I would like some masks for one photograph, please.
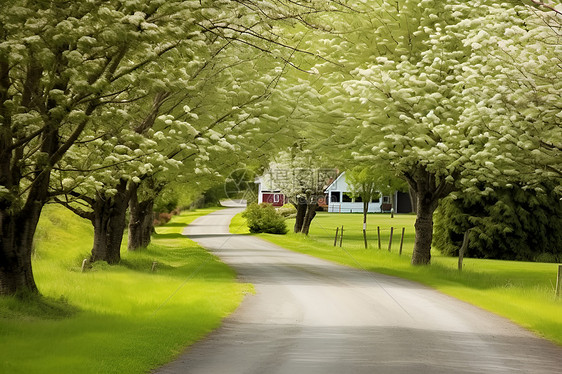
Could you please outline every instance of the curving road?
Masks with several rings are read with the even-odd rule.
[[[241,281],[255,284],[256,294],[247,296],[237,311],[224,321],[223,325],[204,340],[194,345],[175,361],[159,369],[156,373],[222,374],[249,373],[285,374],[338,373],[480,373],[562,373],[562,348],[541,339],[504,319],[413,282],[345,267],[308,256],[291,252],[254,237],[228,234],[228,226],[231,218],[242,209],[232,208],[212,213],[196,220],[183,233],[212,251],[237,271]]]

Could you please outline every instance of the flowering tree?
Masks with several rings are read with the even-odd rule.
[[[300,136],[313,137],[319,146],[314,152],[332,153],[335,146],[338,156],[349,154],[376,164],[387,164],[408,182],[417,204],[416,238],[412,264],[430,263],[434,212],[441,200],[456,190],[483,188],[485,193],[523,177],[528,185],[539,185],[544,178],[559,180],[560,140],[557,95],[559,10],[540,1],[501,3],[485,0],[468,3],[461,1],[410,0],[399,2],[384,1],[375,5],[352,1],[348,12],[319,16],[319,20],[327,20],[333,33],[300,33],[302,46],[318,48],[325,57],[324,61],[308,66],[308,74],[295,75],[284,91],[287,101],[298,101],[289,119],[300,122]]]
[[[535,7],[527,5],[511,6],[490,6],[487,12],[471,21],[482,26],[471,30],[463,43],[473,48],[472,65],[466,68],[466,91],[472,99],[467,104],[466,117],[481,128],[479,137],[484,145],[480,155],[488,174],[493,176],[492,186],[515,183],[524,183],[529,188],[535,188],[541,193],[562,193],[562,123],[560,113],[559,93],[562,74],[559,64],[561,54],[560,31],[562,16],[560,5],[553,7],[534,0]],[[555,185],[552,191],[543,191],[544,181]],[[495,155],[495,162],[491,162],[491,155]]]
[[[0,229],[2,238],[0,244],[0,294],[14,294],[18,292],[37,292],[31,266],[32,241],[42,208],[49,198],[49,186],[53,169],[92,123],[92,117],[100,115],[104,107],[126,95],[128,100],[134,100],[140,91],[133,88],[142,82],[148,86],[158,83],[158,79],[145,73],[147,66],[161,59],[185,40],[190,40],[194,37],[184,21],[191,13],[190,3],[179,1],[160,2],[156,1],[123,3],[111,0],[102,6],[93,2],[29,2],[23,3],[3,2],[0,11],[0,115],[2,123],[0,135]]]
[[[337,171],[323,164],[322,159],[317,156],[310,150],[306,148],[306,141],[302,140],[294,144],[292,148],[279,154],[274,162],[270,164],[268,173],[266,174],[267,182],[282,192],[287,197],[289,201],[297,210],[294,228],[294,233],[302,233],[308,236],[310,225],[316,214],[316,210],[324,199],[324,191],[331,180],[336,177]]]
[[[235,44],[249,45],[289,63],[284,51],[298,49],[285,45],[270,22],[291,19],[305,21],[312,8],[291,2],[237,2],[222,0],[187,1],[135,0],[126,2],[112,0],[104,2],[3,2],[0,9],[0,116],[1,120],[0,143],[0,294],[14,294],[21,291],[37,292],[31,266],[31,246],[37,223],[43,206],[52,196],[49,190],[53,170],[57,166],[63,174],[79,168],[68,167],[73,156],[69,152],[73,146],[102,139],[105,146],[115,146],[114,154],[102,157],[104,161],[112,164],[97,163],[110,174],[111,167],[124,161],[117,155],[130,156],[126,146],[134,153],[142,145],[130,147],[122,143],[124,138],[135,137],[133,114],[142,100],[150,102],[169,88],[168,76],[169,67],[181,62],[191,68],[198,66],[208,53],[215,39],[223,39]],[[115,198],[136,175],[132,172],[110,182],[98,180],[107,187],[108,197]],[[57,184],[68,190],[77,183],[63,176]],[[326,11],[338,5],[335,0],[323,6],[320,1],[310,4]],[[81,185],[92,176],[95,180],[85,187],[99,186],[92,175],[85,175]],[[128,129],[124,134],[117,130],[126,121]],[[146,155],[158,158],[158,154],[147,151]],[[150,122],[154,116],[149,115],[144,118]],[[178,68],[179,75],[189,74]],[[208,52],[200,59],[201,50]]]
[[[393,217],[394,208],[395,204],[394,199],[394,194],[398,191],[407,190],[407,184],[404,180],[397,178],[389,168],[385,165],[378,165],[376,166],[371,165],[367,166],[357,166],[351,169],[346,172],[346,178],[354,196],[360,197],[363,203],[364,227],[364,236],[365,234],[369,201],[382,194],[390,196],[392,208],[393,208],[391,217]]]
[[[416,198],[417,207],[416,234],[412,264],[429,264],[433,227],[433,214],[440,200],[454,190],[468,156],[466,152],[470,147],[470,124],[463,122],[460,118],[464,108],[462,72],[471,51],[461,43],[461,34],[449,35],[447,29],[470,17],[472,9],[468,7],[462,8],[460,2],[416,1],[411,0],[395,4],[387,2],[367,10],[357,21],[358,31],[355,51],[361,64],[350,71],[351,79],[339,79],[339,85],[333,84],[331,94],[335,97],[349,97],[350,104],[339,100],[338,112],[347,113],[345,121],[334,127],[335,134],[353,145],[355,155],[374,164],[387,164],[407,181]],[[351,126],[359,130],[350,133]]]
[[[153,94],[151,106],[142,101],[129,106],[130,118],[114,133],[105,133],[99,136],[89,136],[94,140],[81,143],[75,147],[84,156],[71,160],[83,164],[85,158],[90,166],[82,166],[73,179],[83,181],[68,194],[65,201],[58,200],[79,215],[92,221],[95,233],[91,261],[103,260],[112,263],[118,262],[127,208],[130,207],[129,234],[129,250],[148,246],[152,229],[152,209],[155,199],[170,181],[199,182],[211,178],[216,179],[222,168],[235,165],[235,161],[245,154],[235,142],[238,138],[253,137],[256,141],[261,135],[254,130],[260,119],[260,105],[268,98],[268,82],[262,83],[269,64],[263,63],[266,56],[261,56],[262,69],[252,69],[257,60],[255,57],[244,59],[241,47],[231,50],[228,57],[212,55],[213,61],[206,61],[203,68],[194,69],[192,75],[184,78],[184,85],[179,87],[178,82],[166,92]],[[99,152],[99,143],[103,137],[110,139],[104,143],[106,152]],[[85,182],[82,170],[90,170],[90,183]],[[260,129],[276,126],[268,122],[259,125]],[[223,45],[222,54],[227,53]],[[248,46],[246,53],[252,52]],[[87,206],[86,211],[80,207]]]
[[[557,9],[549,6],[551,17],[530,6],[516,2],[499,3],[485,0],[468,3],[460,1],[407,0],[400,2],[384,1],[375,5],[353,1],[354,13],[330,15],[332,29],[346,32],[310,36],[304,43],[316,44],[334,64],[322,62],[309,69],[316,73],[312,79],[301,78],[300,84],[294,88],[300,94],[301,104],[294,115],[306,123],[322,125],[321,145],[331,144],[342,152],[378,165],[387,164],[408,182],[417,204],[416,236],[412,264],[430,263],[434,212],[441,200],[457,189],[474,188],[489,180],[489,189],[509,182],[507,176],[517,174],[517,165],[529,165],[528,183],[557,174],[560,148],[556,98],[557,68],[553,65],[558,59],[556,52]]]

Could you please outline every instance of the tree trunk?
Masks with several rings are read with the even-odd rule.
[[[293,205],[295,206],[297,210],[295,223],[294,228],[294,233],[298,233],[302,232],[303,225],[305,218],[307,210],[307,205],[299,202],[299,203]]]
[[[363,199],[363,236],[365,249],[367,249],[368,248],[367,237],[366,229],[367,225],[367,218],[369,202],[367,199]]]
[[[415,240],[413,253],[411,263],[414,265],[425,265],[430,263],[431,259],[431,248],[433,233],[433,214],[436,208],[432,206],[431,202],[427,199],[423,199],[418,196],[417,203],[417,217],[415,223]]]
[[[38,294],[38,290],[33,276],[31,260],[33,239],[43,204],[37,204],[30,210],[25,210],[15,216],[10,215],[5,211],[0,211],[0,224],[1,228],[0,247],[0,295],[13,295],[31,293]]]
[[[135,186],[131,191],[131,196],[129,204],[128,248],[128,250],[133,251],[143,248],[146,248],[150,243],[153,230],[153,223],[154,219],[153,215],[154,199],[151,198],[144,201],[139,201]]]
[[[310,226],[311,223],[316,214],[316,210],[318,206],[318,203],[312,203],[306,205],[306,213],[303,222],[302,227],[300,232],[301,232],[306,235],[308,235]]]
[[[118,192],[113,196],[107,196],[102,193],[98,193],[92,207],[94,216],[92,220],[94,228],[94,241],[90,261],[105,261],[111,264],[117,264],[120,260],[120,250],[126,223],[126,214],[130,195],[127,189],[127,182],[122,179],[116,188]]]
[[[30,293],[37,294],[39,293],[33,277],[31,258],[33,245],[33,240],[42,209],[46,202],[50,177],[49,173],[40,173],[29,192],[27,202],[19,212],[15,213],[11,212],[14,208],[9,204],[0,203],[0,295],[10,295]]]
[[[458,270],[462,272],[464,255],[468,246],[469,241],[469,237],[470,231],[473,229],[468,229],[464,234],[461,248],[459,249],[458,266]]]
[[[33,174],[35,177],[27,195],[27,199],[22,207],[15,206],[9,198],[0,198],[0,295],[13,295],[30,293],[39,294],[33,275],[31,258],[33,245],[33,240],[42,210],[48,199],[48,190],[50,179],[50,167],[48,163],[37,165]],[[19,149],[13,152],[14,160],[11,153],[0,149],[0,179],[1,185],[10,188],[21,183],[21,171],[18,166],[23,158],[23,150]],[[50,155],[56,152],[58,143],[58,133],[54,129],[42,135],[41,151]],[[0,138],[2,144],[9,144],[12,139],[6,139],[4,132]]]
[[[415,241],[411,263],[414,265],[425,265],[430,264],[431,258],[431,247],[433,235],[433,213],[437,208],[440,200],[453,191],[454,185],[441,180],[440,183],[434,173],[428,171],[424,166],[418,165],[412,172],[404,174],[409,184],[412,191],[415,192],[416,210],[417,216],[415,224]]]
[[[63,111],[53,111],[59,104],[54,100],[44,100],[45,96],[41,79],[44,75],[42,66],[30,49],[28,66],[21,65],[21,73],[26,74],[21,89],[17,89],[21,95],[21,102],[15,107],[19,113],[21,105],[25,111],[36,111],[42,114],[44,122],[38,132],[26,139],[26,131],[13,133],[11,105],[6,105],[14,97],[10,92],[16,87],[10,78],[12,67],[4,52],[0,56],[0,185],[10,192],[0,194],[0,295],[12,295],[30,293],[39,294],[33,276],[31,258],[33,240],[41,212],[49,197],[49,187],[52,168],[57,164],[80,135],[89,121],[85,119],[74,127],[65,139],[58,133],[61,120],[59,114],[68,112],[71,108],[57,107]],[[54,88],[63,92],[67,87],[57,72]],[[98,104],[92,99],[85,112],[86,118],[93,112]],[[34,154],[40,156],[34,161],[29,160]]]

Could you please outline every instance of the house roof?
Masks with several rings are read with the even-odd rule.
[[[332,186],[333,185],[343,177],[345,176],[345,171],[343,171],[325,188],[324,192],[327,192]]]

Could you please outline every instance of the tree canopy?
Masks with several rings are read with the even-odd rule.
[[[514,187],[559,197],[562,192],[560,89],[560,31],[562,7],[535,0],[492,1],[382,0],[377,1],[341,0],[299,2],[279,0],[241,1],[122,0],[98,1],[9,1],[0,4],[0,295],[22,291],[38,292],[30,265],[33,237],[43,205],[54,200],[93,221],[94,228],[111,227],[115,235],[100,231],[91,257],[116,263],[128,207],[131,214],[131,232],[148,223],[154,201],[171,181],[205,185],[223,180],[232,170],[250,164],[266,167],[280,151],[297,150],[276,160],[296,173],[359,163],[390,170],[408,184],[417,204],[416,238],[412,264],[430,263],[434,212],[444,198],[454,199],[467,192],[485,196]],[[299,231],[305,232],[317,209],[311,197],[324,192],[300,182],[286,189],[301,208]],[[111,238],[102,251],[113,255],[97,255],[101,237]],[[131,249],[146,245],[146,234]]]
[[[387,165],[408,182],[417,203],[416,241],[412,264],[429,264],[433,227],[433,215],[441,200],[455,191],[468,191],[481,188],[490,193],[496,188],[523,180],[527,187],[541,189],[540,181],[551,178],[559,187],[560,128],[556,101],[558,68],[554,65],[558,59],[558,27],[560,15],[549,7],[517,1],[499,3],[485,0],[471,2],[457,1],[409,0],[369,3],[355,2],[354,12],[331,15],[333,29],[331,34],[309,36],[307,42],[325,53],[327,59],[310,68],[316,75],[299,81],[300,112],[295,110],[295,117],[309,124],[321,147],[331,145],[326,153],[334,154],[333,148],[340,149],[338,156],[351,157],[377,165]]]
[[[118,201],[127,200],[129,184],[138,182],[144,175],[168,170],[184,160],[170,157],[174,150],[195,149],[193,173],[211,173],[209,152],[218,148],[234,150],[232,144],[238,135],[234,130],[242,120],[257,125],[261,122],[247,107],[249,103],[256,102],[277,75],[262,71],[259,79],[247,74],[243,77],[227,67],[237,65],[236,56],[242,68],[248,55],[246,46],[272,57],[275,61],[291,65],[290,56],[298,52],[291,40],[285,40],[277,23],[306,23],[308,13],[326,11],[338,6],[336,1],[327,3],[315,2],[305,6],[289,1],[261,2],[205,1],[127,1],[54,2],[3,2],[0,9],[0,112],[2,127],[0,131],[0,227],[2,234],[0,253],[0,294],[11,294],[22,290],[37,292],[31,268],[31,251],[34,232],[43,206],[55,195],[79,187],[80,198],[95,202],[119,195]],[[163,130],[152,129],[164,100],[172,96],[198,96],[200,91],[211,92],[217,111],[204,101],[196,108],[176,100],[184,115],[175,110],[165,114],[173,118],[162,118]],[[208,84],[218,75],[227,80],[218,87]],[[199,128],[193,127],[190,121],[198,118],[197,109],[203,112]],[[226,58],[220,54],[231,46],[240,47]],[[203,71],[213,71],[198,83],[192,81]],[[52,183],[54,170],[60,175],[59,182]],[[274,124],[277,118],[271,115],[265,119]],[[254,135],[260,133],[260,126],[253,126]],[[221,132],[214,128],[217,124],[224,125]],[[240,72],[251,72],[246,66]],[[121,213],[117,221],[124,222]],[[178,135],[188,135],[183,140]]]

